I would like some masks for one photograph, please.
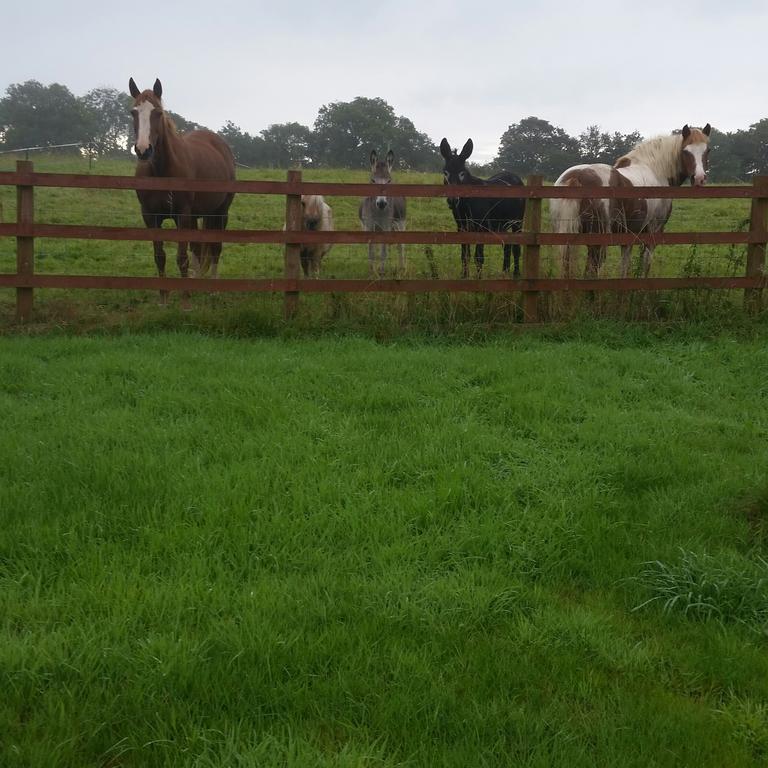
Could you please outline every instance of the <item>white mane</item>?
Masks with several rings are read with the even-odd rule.
[[[658,178],[665,179],[676,179],[683,170],[681,156],[683,138],[681,134],[660,136],[647,139],[639,144],[628,153],[616,161],[615,167],[619,167],[621,162],[626,159],[635,164],[642,164],[651,168]]]

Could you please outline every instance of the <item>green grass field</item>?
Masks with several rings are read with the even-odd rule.
[[[151,244],[41,239],[36,242],[36,269],[40,272],[62,274],[154,275]],[[115,226],[142,226],[134,192],[42,189],[36,190],[36,219],[48,223],[75,223]],[[156,297],[147,293],[42,291],[38,293],[39,319],[50,326],[68,324],[91,313],[96,325],[114,325],[114,313],[123,318],[138,307],[156,303]],[[652,274],[660,276],[743,275],[746,250],[742,247],[702,246],[658,247]],[[744,228],[749,214],[749,202],[728,200],[676,201],[667,231],[711,230],[730,231]],[[633,303],[629,316],[646,319],[708,315],[715,311],[729,312],[740,303],[740,295],[686,294],[654,297]],[[225,245],[220,272],[222,277],[274,277],[283,276],[283,251],[280,245]],[[283,197],[237,195],[231,209],[230,228],[282,228],[285,204]],[[458,277],[460,273],[459,245],[438,247],[407,246],[410,277]],[[90,169],[86,159],[48,155],[32,158],[39,171],[132,175],[133,161],[96,161]],[[455,231],[454,221],[443,198],[419,199],[409,199],[408,229]],[[368,275],[367,246],[335,246],[324,263],[323,275],[327,277],[364,277]],[[357,198],[330,198],[337,229],[358,230]],[[482,318],[486,322],[498,319],[505,323],[520,317],[519,294],[501,298]],[[279,298],[240,296],[232,306],[254,309],[268,322],[279,312]],[[367,182],[368,170],[357,171],[305,170],[304,180]],[[475,322],[478,312],[473,297],[451,296],[449,318]],[[337,319],[337,305],[327,301],[309,301],[308,323],[318,324]],[[0,272],[15,272],[15,244],[11,238],[0,239]],[[501,276],[502,247],[486,247],[486,277]],[[440,174],[395,173],[396,182],[441,183]],[[368,323],[368,301],[357,296],[345,304],[365,327]],[[15,189],[0,187],[0,198],[7,221],[15,217]],[[285,180],[285,171],[257,171],[238,169],[238,178]],[[555,249],[542,249],[542,274],[556,276],[559,270]],[[626,316],[627,306],[610,299],[599,304],[597,314]],[[13,318],[12,293],[0,291],[0,317]],[[603,272],[605,276],[617,275],[619,253],[614,247]],[[168,244],[168,275],[177,275],[174,244]],[[389,300],[383,297],[384,314],[402,321],[402,311],[391,310]],[[14,157],[0,157],[0,171],[15,168]],[[411,320],[430,314],[418,299],[418,312],[408,314]],[[548,316],[558,317],[558,301],[548,308]],[[195,309],[205,309],[207,300],[197,296]],[[394,273],[396,251],[391,251],[389,265]],[[582,307],[587,314],[595,314],[593,305]],[[435,322],[445,324],[445,311]]]
[[[575,314],[679,321],[651,326],[589,321],[509,333],[520,318],[519,296],[303,296],[296,320],[284,322],[280,296],[200,295],[189,312],[158,307],[152,293],[36,291],[33,323],[14,326],[14,291],[0,291],[0,766],[9,768],[331,767],[549,766],[763,766],[768,760],[768,478],[768,333],[763,319],[744,316],[739,293],[691,291],[581,302]],[[38,240],[37,270],[49,273],[151,275],[155,271],[149,244]],[[39,221],[133,226],[141,224],[133,192],[36,191],[36,216]],[[744,249],[658,248],[654,275],[743,274]],[[677,202],[668,230],[732,230],[744,226],[747,202]],[[280,246],[225,246],[222,277],[282,275]],[[283,198],[239,196],[232,207],[231,227],[282,227]],[[411,275],[459,276],[458,247],[408,249]],[[409,229],[455,229],[443,198],[410,202]],[[365,247],[335,247],[324,267],[327,276],[360,277],[368,273]],[[357,199],[332,199],[338,229],[357,229]],[[87,162],[49,156],[35,159],[39,171],[88,172]],[[304,172],[307,179],[365,181],[361,172]],[[0,239],[0,271],[15,271],[14,242]],[[98,162],[92,173],[131,174],[128,162]],[[0,188],[4,219],[15,217],[14,189]],[[487,275],[500,273],[501,248],[487,248]],[[284,179],[283,171],[244,171],[239,177]],[[439,176],[401,174],[397,181],[438,182]],[[554,254],[546,252],[543,269],[555,274]],[[615,252],[604,274],[615,273]]]
[[[667,333],[603,323],[470,344],[406,339],[391,345],[353,337],[233,339],[183,333],[0,338],[0,764],[3,768],[327,766],[707,767],[764,766],[768,758],[768,573],[766,542],[768,431],[768,336],[759,325],[738,334],[709,334],[690,327]]]

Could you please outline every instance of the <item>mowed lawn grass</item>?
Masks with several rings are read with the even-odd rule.
[[[768,578],[765,559],[768,357],[766,337],[700,339],[679,334],[655,341],[642,332],[613,336],[500,338],[480,345],[405,343],[383,345],[360,338],[237,340],[182,334],[0,339],[0,763],[4,768],[206,766],[643,766],[763,766],[768,758]]]

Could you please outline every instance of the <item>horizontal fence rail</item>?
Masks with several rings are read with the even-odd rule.
[[[231,192],[252,194],[354,196],[364,197],[381,195],[415,197],[489,197],[489,188],[485,186],[426,184],[379,184],[365,183],[250,181],[207,181],[173,178],[155,178],[99,175],[17,172],[0,172],[0,185],[89,189],[146,190],[182,192]],[[750,199],[756,194],[752,185],[712,185],[700,187],[638,187],[622,188],[600,187],[599,198],[614,199],[662,198],[669,199]],[[595,188],[540,185],[492,186],[493,198],[556,198],[579,199],[596,197]]]
[[[284,292],[287,316],[295,313],[299,293],[356,292],[448,292],[522,293],[525,298],[525,320],[535,320],[539,317],[538,294],[557,292],[612,291],[621,292],[700,288],[717,289],[744,289],[746,306],[753,311],[759,307],[765,282],[766,218],[768,211],[768,177],[758,177],[753,184],[740,186],[600,188],[546,186],[540,177],[531,177],[525,186],[487,186],[305,182],[298,171],[289,171],[287,181],[202,181],[180,179],[47,173],[35,173],[31,161],[18,161],[16,172],[0,172],[0,184],[17,187],[17,221],[0,224],[0,236],[17,238],[17,273],[0,275],[0,287],[17,289],[17,318],[21,323],[31,318],[33,290],[40,288],[151,290],[189,292]],[[286,198],[286,228],[279,230],[184,230],[129,227],[47,224],[34,221],[34,189],[38,187],[96,190],[156,190],[172,192],[234,192],[238,194],[280,195]],[[285,277],[278,279],[136,277],[38,274],[34,270],[34,241],[38,238],[117,241],[220,242],[238,244],[277,244],[285,246]],[[387,232],[343,231],[324,232],[300,230],[300,195],[332,196],[477,197],[526,198],[526,216],[521,233],[424,231]],[[316,244],[371,244],[518,244],[524,246],[524,277],[517,279],[300,279],[299,256],[300,246]],[[750,231],[730,232],[616,233],[554,233],[541,231],[541,201],[556,198],[584,199],[589,198],[751,199]],[[641,243],[652,245],[747,245],[746,275],[739,277],[632,278],[576,279],[542,278],[539,273],[539,250],[540,246],[585,245],[589,246],[634,245]]]

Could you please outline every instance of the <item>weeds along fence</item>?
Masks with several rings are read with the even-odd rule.
[[[441,292],[522,293],[523,321],[536,323],[541,317],[540,297],[545,293],[605,292],[639,292],[685,289],[743,289],[745,308],[752,313],[760,308],[765,280],[768,202],[768,177],[758,177],[749,186],[663,187],[623,189],[545,186],[540,176],[530,177],[524,187],[493,187],[493,197],[526,197],[525,219],[521,233],[433,231],[378,232],[352,231],[302,231],[301,194],[364,197],[382,195],[412,197],[488,197],[488,187],[411,184],[373,184],[304,182],[299,171],[288,171],[286,181],[243,181],[225,182],[48,173],[35,173],[31,161],[19,161],[15,172],[0,172],[0,184],[17,188],[16,222],[0,224],[0,237],[16,238],[16,273],[0,273],[0,286],[16,290],[16,319],[23,324],[32,318],[34,289],[107,289],[191,292],[272,292],[284,294],[284,313],[290,318],[297,310],[301,293],[401,292],[406,293]],[[142,227],[93,226],[74,224],[48,224],[35,221],[35,189],[41,187],[94,190],[158,190],[170,192],[230,191],[240,195],[279,195],[285,198],[285,229],[162,230],[163,242],[218,242],[244,244],[282,244],[284,248],[284,273],[282,279],[200,278],[43,274],[35,271],[35,239],[42,238],[117,241],[153,241],[158,231]],[[346,244],[520,244],[523,248],[523,273],[521,278],[483,279],[302,279],[299,254],[303,244]],[[748,231],[563,234],[542,231],[542,200],[554,198],[600,198],[751,199]],[[540,257],[541,246],[580,245],[739,245],[747,247],[745,275],[676,277],[567,279],[541,276]]]

